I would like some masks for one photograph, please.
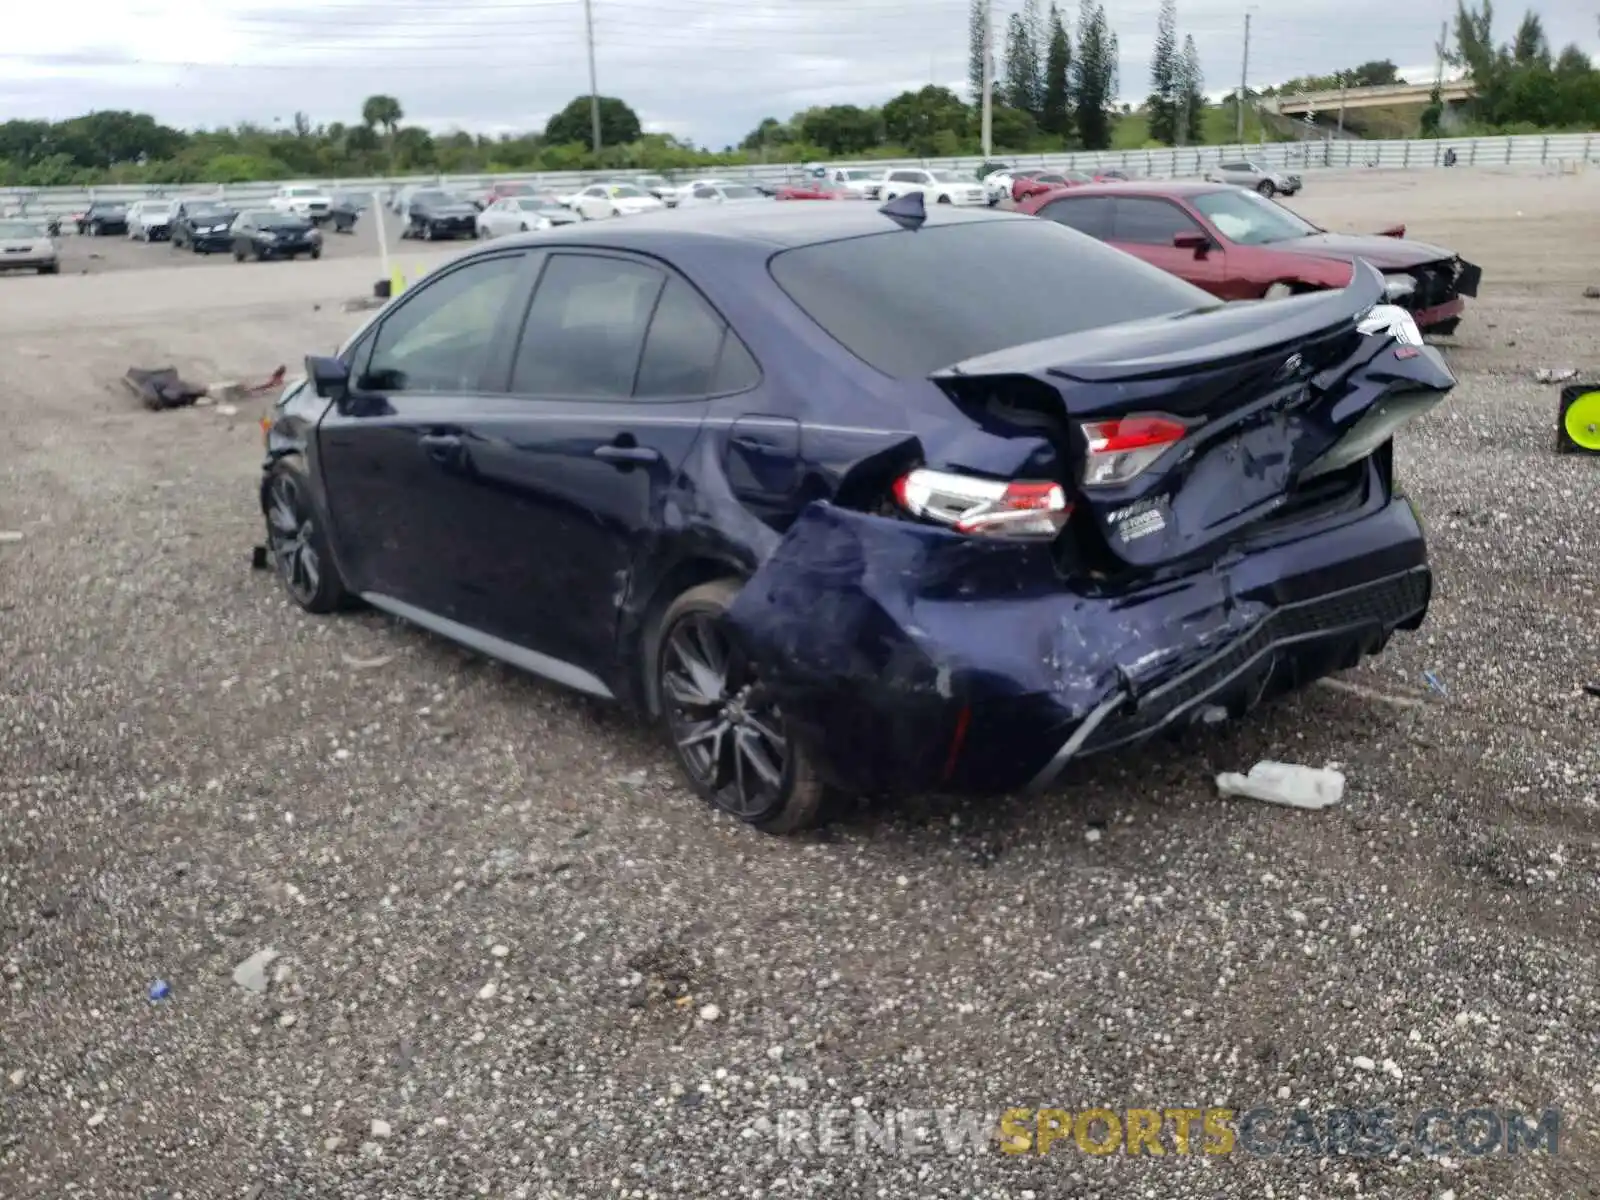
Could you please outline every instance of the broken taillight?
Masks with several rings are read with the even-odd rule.
[[[1120,484],[1138,475],[1185,437],[1188,430],[1185,424],[1172,418],[1160,416],[1133,416],[1084,424],[1082,428],[1088,446],[1082,484],[1087,487]]]
[[[1045,540],[1054,538],[1066,524],[1072,508],[1061,485],[1051,481],[1004,481],[920,468],[897,479],[893,488],[896,501],[908,513],[972,535]]]

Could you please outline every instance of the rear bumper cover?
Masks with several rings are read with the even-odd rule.
[[[729,620],[826,780],[862,794],[938,790],[988,793],[1048,785],[1072,759],[1136,743],[1217,707],[1235,715],[1272,696],[1349,666],[1380,648],[1394,630],[1420,626],[1431,595],[1431,577],[1420,527],[1408,502],[1396,499],[1346,523],[1240,554],[1190,575],[1112,597],[1067,591],[1043,548],[994,544],[818,503],[805,512],[730,608]]]

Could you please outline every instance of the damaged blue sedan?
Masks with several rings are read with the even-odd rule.
[[[816,823],[837,796],[929,790],[987,792],[1048,787],[1070,760],[1130,745],[1179,725],[1220,720],[1381,651],[1393,633],[1422,624],[1432,588],[1422,530],[1394,475],[1393,438],[1456,382],[1404,311],[1384,304],[1383,277],[1363,264],[1346,290],[1232,305],[1061,225],[1005,212],[928,207],[912,196],[884,206],[768,205],[585,223],[497,241],[448,263],[389,304],[333,357],[313,357],[264,422],[267,455],[260,490],[270,558],[293,602],[316,614],[363,602],[571,688],[634,706],[662,725],[686,776],[703,798],[761,829],[781,833]]]

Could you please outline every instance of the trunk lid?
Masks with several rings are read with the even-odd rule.
[[[1335,485],[1365,493],[1368,469],[1363,460],[1407,420],[1436,403],[1455,382],[1435,350],[1361,332],[1361,323],[1383,300],[1383,277],[1370,265],[1359,265],[1349,288],[1281,301],[1243,303],[1097,329],[984,355],[936,372],[932,378],[961,405],[1055,418],[1054,434],[1079,511],[1073,525],[1124,567],[1153,568],[1224,549],[1253,525],[1301,511],[1327,512],[1307,502]],[[1091,455],[1087,427],[1132,417],[1155,417],[1184,428],[1145,468],[1125,479],[1091,484],[1083,476]]]

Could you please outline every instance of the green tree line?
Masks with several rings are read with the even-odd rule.
[[[1592,129],[1600,124],[1600,74],[1582,48],[1572,43],[1553,55],[1539,15],[1526,10],[1510,42],[1494,42],[1495,18],[1491,0],[1483,0],[1481,7],[1459,0],[1453,27],[1454,46],[1441,49],[1445,59],[1472,80],[1474,96],[1468,103],[1468,115],[1482,127],[1513,132],[1547,129]],[[1439,99],[1435,97],[1424,123],[1436,130]]]

